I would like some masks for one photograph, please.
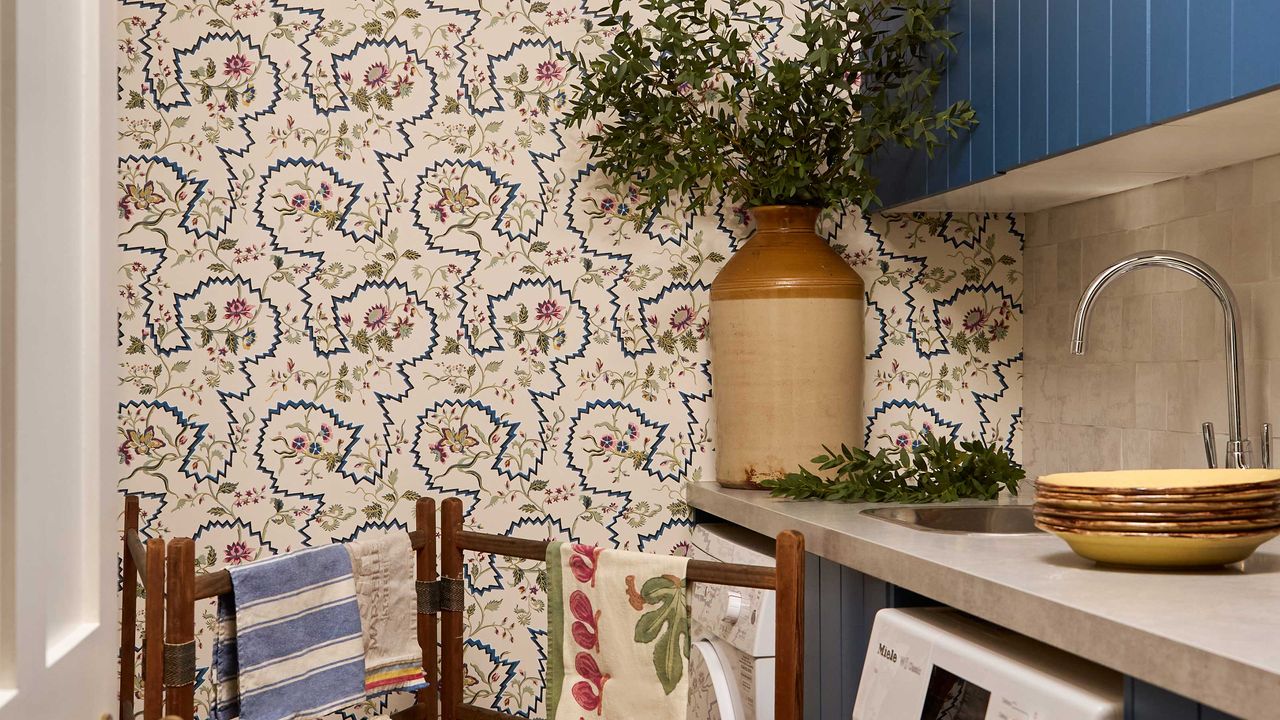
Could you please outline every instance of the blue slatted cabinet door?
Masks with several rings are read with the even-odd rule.
[[[1245,95],[1262,89],[1280,82],[1280,55],[1277,51],[1277,30],[1280,26],[1280,3],[1275,0],[1232,0],[1232,66],[1233,96]]]
[[[1188,25],[1194,41],[1189,43],[1188,54],[1188,98],[1190,108],[1208,107],[1226,100],[1231,96],[1231,28],[1232,18],[1226,3],[1221,0],[1188,0]]]
[[[944,81],[949,102],[972,98],[972,65],[971,50],[974,44],[970,23],[972,0],[961,0],[952,4],[946,19],[947,29],[956,34],[954,38],[955,49]],[[950,140],[947,156],[947,187],[957,187],[968,183],[971,177],[972,163],[972,135],[964,131],[958,138]]]
[[[1078,101],[1078,142],[1083,145],[1103,139],[1110,134],[1111,114],[1111,0],[1079,0],[1078,67],[1079,86]]]
[[[1077,0],[1052,0],[1048,7],[1047,25],[1048,45],[1047,66],[1047,152],[1051,154],[1065,151],[1077,145],[1079,124],[1078,111],[1079,88],[1078,79],[1078,42],[1079,32]]]
[[[1188,0],[1150,0],[1150,55],[1151,59],[1150,78],[1150,109],[1152,122],[1184,114],[1188,109],[1188,67],[1189,51]]]
[[[1047,79],[1048,75],[1047,0],[1020,0],[1020,131],[1019,160],[1024,163],[1043,157],[1047,152]]]
[[[993,37],[994,65],[994,108],[989,116],[979,116],[980,126],[977,133],[992,135],[994,143],[994,158],[995,172],[1005,171],[1019,164],[1021,87],[1019,70],[1020,58],[1019,34],[1020,30],[1020,3],[1012,0],[997,0],[994,5],[994,33]]]

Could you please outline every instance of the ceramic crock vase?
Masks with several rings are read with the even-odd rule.
[[[857,273],[814,231],[819,209],[795,206],[765,206],[752,209],[757,231],[721,270],[711,287],[710,332],[713,396],[716,424],[716,481],[729,488],[758,488],[759,481],[791,472],[823,452],[823,445],[834,447],[858,441],[862,432],[864,285]]]

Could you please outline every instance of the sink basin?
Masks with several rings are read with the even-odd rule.
[[[1043,532],[1035,528],[1031,507],[1012,505],[956,506],[933,506],[896,506],[865,509],[862,513],[875,518],[920,530],[935,532],[965,534],[994,534],[1005,535],[1028,534]]]

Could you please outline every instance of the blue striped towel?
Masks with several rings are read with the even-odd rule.
[[[231,568],[233,593],[218,598],[218,639],[214,649],[214,664],[218,679],[217,696],[212,715],[218,720],[289,720],[315,717],[358,702],[364,697],[364,648],[350,557],[345,547],[337,544],[307,549]]]

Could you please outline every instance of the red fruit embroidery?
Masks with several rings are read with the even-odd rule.
[[[575,667],[579,675],[598,687],[603,685],[602,674],[596,661],[591,654],[583,652],[577,654],[575,661]]]
[[[596,547],[576,544],[572,546],[572,553],[569,562],[572,573],[579,583],[590,583],[594,587],[597,560],[602,550]]]
[[[572,686],[572,695],[580,706],[584,709],[590,711],[595,711],[598,716],[600,713],[601,699],[591,684],[585,681],[579,681]]]
[[[596,634],[583,623],[575,621],[572,626],[571,633],[576,643],[581,647],[587,650],[598,649],[598,638]]]

